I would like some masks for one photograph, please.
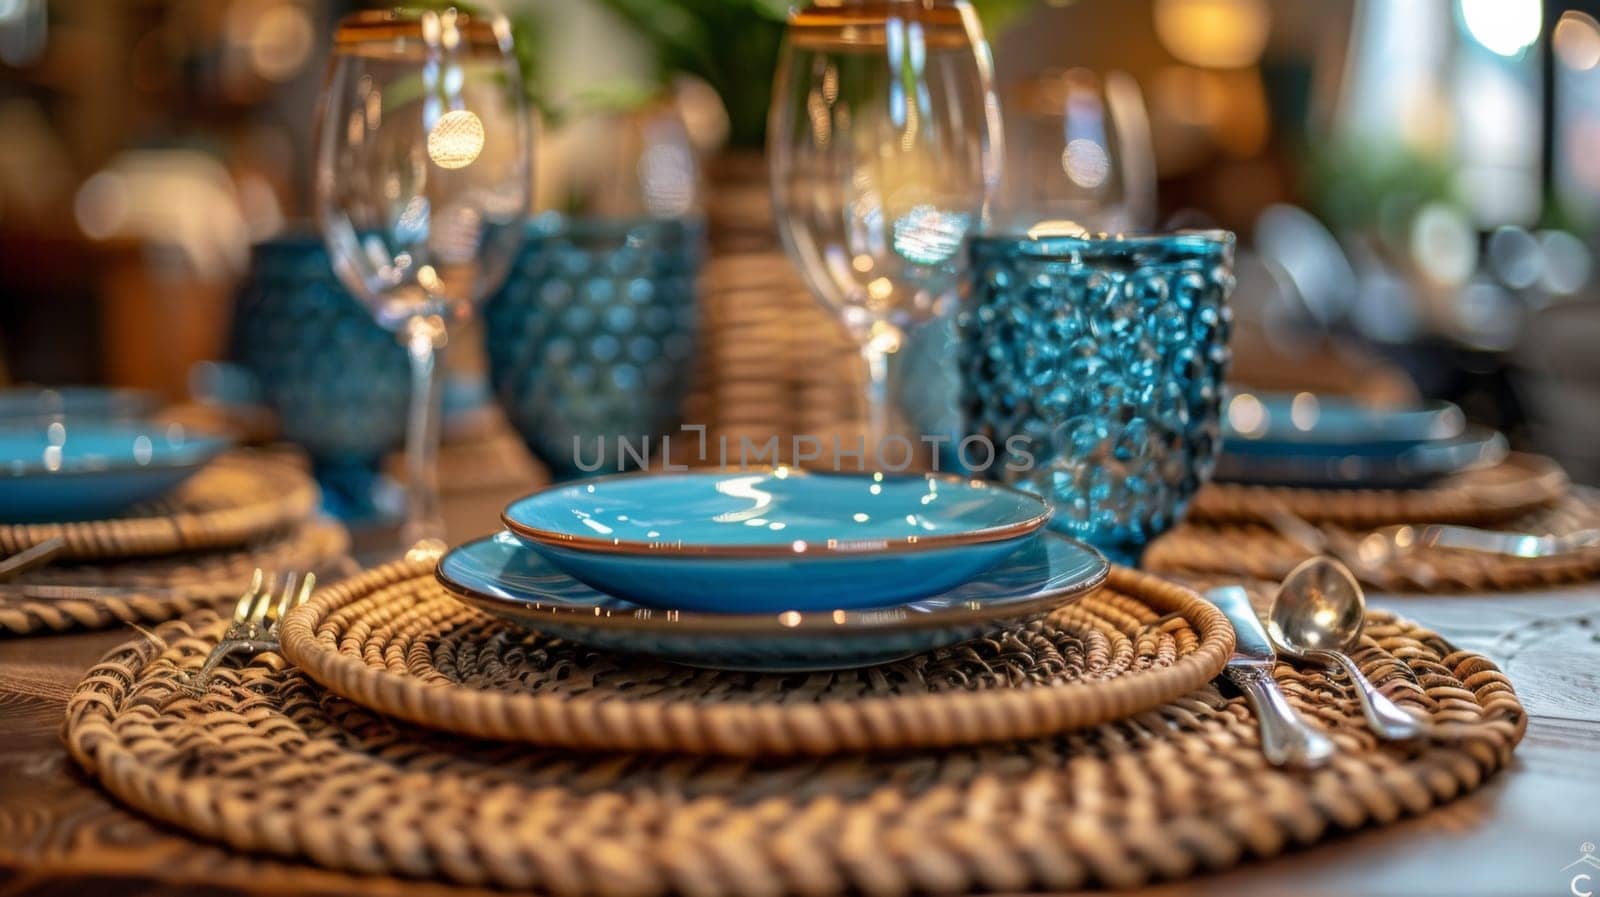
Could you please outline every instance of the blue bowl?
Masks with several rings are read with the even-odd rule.
[[[138,503],[160,497],[185,481],[230,444],[227,439],[212,436],[190,437],[141,426],[94,422],[69,424],[58,422],[46,428],[0,427],[0,520],[19,523],[60,522],[106,519]]]
[[[492,389],[509,422],[556,479],[570,479],[603,469],[616,471],[635,466],[617,441],[624,438],[636,451],[648,441],[651,452],[659,451],[660,439],[676,431],[689,382],[697,326],[696,279],[703,253],[703,225],[696,219],[571,219],[547,214],[528,223],[524,244],[504,285],[483,309]]]
[[[781,467],[767,471],[626,474],[552,487],[509,504],[503,516],[506,526],[562,570],[600,590],[644,605],[733,613],[889,606],[943,592],[970,579],[1027,544],[1049,518],[1049,507],[1039,498],[987,483],[946,476],[812,473]]]
[[[972,240],[969,288],[957,315],[958,361],[962,385],[963,430],[1007,451],[1008,463],[990,465],[986,475],[1049,497],[1056,507],[1052,527],[1085,540],[1120,562],[1135,564],[1145,545],[1180,519],[1195,491],[1209,477],[1221,439],[1220,408],[1232,317],[1226,301],[1232,286],[1233,235],[1223,232],[1183,232],[1149,237],[985,237]]]
[[[695,666],[765,672],[784,672],[841,669],[879,664],[976,637],[1002,627],[1035,618],[1100,586],[1109,571],[1105,559],[1087,545],[1052,534],[1043,534],[983,574],[947,592],[915,602],[870,611],[844,610],[730,614],[658,610],[634,604],[592,589],[565,573],[507,532],[458,547],[442,559],[436,572],[440,583],[466,603],[545,635],[608,650],[642,654]]]

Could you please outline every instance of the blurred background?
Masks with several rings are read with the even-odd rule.
[[[1580,482],[1600,483],[1600,2],[1526,0],[1011,0],[979,4],[993,48],[1009,127],[1019,127],[1045,73],[1080,67],[1104,74],[1104,97],[1118,111],[1117,132],[1149,148],[1144,155],[1122,148],[1128,226],[1223,226],[1240,234],[1236,381],[1254,386],[1352,392],[1374,400],[1447,398],[1523,446],[1556,456]],[[292,0],[0,0],[0,383],[112,383],[189,396],[195,362],[239,355],[236,312],[255,244],[315,233],[309,218],[311,132],[332,23],[359,3]],[[535,205],[541,210],[623,215],[706,210],[713,256],[771,248],[760,153],[774,61],[786,4],[766,0],[505,0],[542,126],[536,145]],[[451,364],[482,363],[468,350]]]

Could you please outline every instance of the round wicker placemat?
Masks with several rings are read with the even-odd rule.
[[[1314,525],[1329,553],[1341,559],[1370,587],[1391,591],[1499,592],[1600,578],[1600,547],[1546,558],[1517,558],[1456,549],[1418,548],[1396,553],[1372,563],[1358,548],[1372,530],[1324,523]],[[1311,546],[1273,527],[1258,524],[1218,525],[1186,523],[1154,542],[1146,551],[1141,565],[1155,572],[1177,574],[1212,574],[1278,581],[1312,553]],[[1551,505],[1493,525],[1495,529],[1532,534],[1563,534],[1600,527],[1600,492],[1576,490]]]
[[[1186,519],[1211,523],[1265,521],[1275,514],[1288,513],[1308,521],[1358,527],[1410,522],[1484,524],[1520,516],[1560,500],[1571,486],[1566,474],[1550,459],[1530,454],[1512,454],[1499,465],[1449,477],[1429,486],[1413,490],[1332,489],[1285,488],[1212,482],[1197,492]]]
[[[349,539],[343,525],[316,517],[289,531],[233,549],[182,554],[110,563],[54,565],[30,572],[0,586],[0,636],[101,628],[128,622],[153,623],[168,620],[197,609],[235,601],[258,566],[267,571],[318,570],[345,556]],[[68,597],[81,588],[102,590],[92,598]]]
[[[316,510],[319,496],[315,483],[305,471],[284,460],[251,453],[236,453],[217,458],[180,487],[172,496],[134,509],[119,519],[51,524],[0,524],[0,556],[17,553],[56,536],[66,541],[60,559],[74,560],[130,557],[238,546],[267,536],[304,520]]]
[[[1261,757],[1255,724],[1241,698],[1226,700],[1210,685],[1144,713],[1064,737],[966,749],[760,760],[569,752],[466,739],[393,722],[327,692],[275,655],[264,655],[244,669],[223,669],[203,697],[187,692],[180,677],[200,664],[224,625],[207,612],[157,629],[157,638],[120,647],[89,672],[70,700],[64,737],[74,758],[122,802],[177,828],[240,849],[305,860],[336,869],[533,890],[554,895],[902,894],[1124,887],[1185,876],[1283,852],[1360,826],[1386,824],[1458,797],[1505,765],[1523,733],[1526,717],[1504,675],[1480,655],[1457,650],[1433,633],[1383,613],[1371,613],[1358,663],[1399,703],[1432,719],[1428,742],[1379,747],[1342,691],[1319,673],[1276,671],[1293,705],[1329,731],[1341,751],[1330,766],[1312,773],[1272,769]],[[1053,676],[1092,678],[1095,640],[1115,641],[1137,618],[1158,619],[1155,611],[1130,598],[1122,607],[1067,621]],[[942,688],[961,693],[1042,659],[1035,644],[988,641],[933,662],[947,673]],[[812,702],[813,677],[783,680],[792,702]],[[858,676],[861,690],[886,687],[905,667]],[[603,687],[593,663],[571,668],[571,679]],[[724,700],[740,700],[744,684],[730,679]]]
[[[1052,612],[1039,622],[1000,631],[989,638],[866,670],[784,677],[699,670],[591,649],[527,633],[451,598],[424,567],[391,564],[323,590],[284,622],[283,654],[328,689],[384,714],[464,735],[572,748],[764,756],[956,745],[1034,737],[1082,728],[1150,709],[1200,687],[1220,671],[1233,647],[1232,630],[1219,612],[1187,589],[1133,571],[1114,567],[1104,588]]]

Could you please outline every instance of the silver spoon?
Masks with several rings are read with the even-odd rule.
[[[1268,630],[1279,651],[1300,660],[1340,667],[1351,681],[1368,725],[1384,739],[1401,740],[1418,737],[1426,730],[1424,723],[1401,709],[1373,686],[1346,652],[1358,645],[1365,614],[1365,595],[1353,574],[1340,561],[1327,557],[1313,557],[1294,568],[1280,585],[1269,612]]]

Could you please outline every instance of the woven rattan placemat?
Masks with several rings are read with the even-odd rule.
[[[251,453],[236,453],[217,458],[180,487],[172,496],[131,510],[124,518],[54,524],[0,524],[0,556],[17,553],[56,536],[66,541],[59,558],[68,560],[122,558],[237,546],[272,535],[308,518],[316,509],[319,497],[315,483],[305,471],[284,460]]]
[[[423,568],[392,565],[326,589],[284,623],[284,655],[328,689],[382,713],[465,735],[573,748],[767,756],[968,744],[1058,733],[1141,712],[1194,690],[1218,673],[1232,648],[1232,630],[1216,610],[1188,590],[1127,569],[1114,569],[1104,588],[1056,610],[1039,622],[1003,630],[986,639],[866,670],[787,677],[706,671],[605,652],[528,633],[454,600]]]
[[[1187,519],[1209,523],[1266,521],[1273,514],[1287,513],[1309,521],[1355,527],[1415,522],[1485,524],[1517,517],[1554,503],[1564,496],[1571,485],[1565,473],[1550,459],[1530,454],[1512,454],[1501,464],[1444,479],[1427,487],[1411,490],[1334,489],[1286,488],[1211,482],[1196,494]]]
[[[127,622],[152,623],[168,620],[202,607],[210,607],[237,599],[257,566],[269,571],[326,570],[345,555],[349,539],[343,525],[314,517],[292,529],[236,548],[106,563],[59,564],[33,571],[0,586],[0,636],[102,628]],[[82,587],[98,590],[93,598],[70,597]]]
[[[199,665],[223,626],[209,613],[161,626],[156,636],[116,650],[90,672],[70,701],[64,736],[75,759],[123,803],[175,827],[238,849],[304,860],[335,869],[501,886],[557,895],[903,894],[1075,889],[1173,879],[1283,852],[1360,826],[1386,824],[1462,795],[1506,764],[1525,727],[1525,715],[1504,676],[1484,659],[1406,621],[1371,613],[1359,664],[1401,704],[1431,717],[1435,732],[1427,743],[1379,747],[1344,694],[1320,674],[1277,670],[1291,703],[1328,730],[1341,750],[1330,766],[1313,773],[1274,769],[1260,756],[1255,725],[1242,699],[1227,700],[1209,685],[1147,712],[1066,736],[985,747],[781,760],[566,751],[466,739],[395,722],[331,694],[273,654],[241,670],[224,669],[202,697],[186,692],[179,677]],[[1050,660],[1057,678],[1092,678],[1097,645],[1117,644],[1128,628],[1160,629],[1157,612],[1131,600],[1074,624]],[[988,641],[941,661],[945,690],[963,693],[1041,661],[1033,644]],[[780,680],[794,702],[811,703],[814,677]],[[886,687],[899,672],[888,668],[856,677],[863,692]],[[603,685],[593,662],[570,669],[573,680]],[[738,700],[750,683],[729,679],[727,700]],[[633,666],[605,666],[605,676],[625,677]]]
[[[1495,592],[1588,580],[1600,577],[1600,547],[1546,558],[1517,558],[1456,549],[1420,548],[1394,552],[1377,561],[1360,551],[1361,543],[1373,530],[1323,523],[1314,525],[1329,553],[1344,560],[1366,585],[1388,591]],[[1141,562],[1146,569],[1163,573],[1231,575],[1276,582],[1313,553],[1306,541],[1267,525],[1186,523],[1152,543]],[[1494,525],[1495,529],[1540,535],[1572,533],[1578,530],[1600,528],[1600,493],[1577,489],[1559,501]]]

